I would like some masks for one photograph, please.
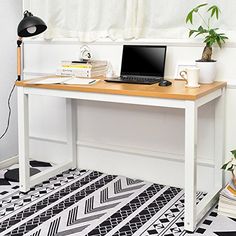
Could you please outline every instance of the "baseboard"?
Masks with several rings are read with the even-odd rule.
[[[86,141],[77,141],[77,146],[84,147],[92,148],[96,149],[112,151],[113,152],[117,152],[134,155],[146,156],[164,160],[167,160],[175,162],[184,162],[184,154],[180,154],[168,152],[164,152],[156,150],[151,150],[140,147],[132,147],[120,145],[117,145],[105,143]],[[65,140],[46,137],[30,136],[30,140],[31,139],[39,141],[48,142],[66,145],[66,141]],[[205,157],[199,156],[198,155],[197,163],[198,165],[212,168],[214,167],[213,158],[212,160]]]
[[[8,167],[14,164],[17,164],[18,162],[18,155],[8,158],[7,159],[0,162],[0,169],[3,169]]]

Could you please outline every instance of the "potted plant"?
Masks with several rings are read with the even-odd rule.
[[[222,166],[222,169],[228,171],[230,171],[232,175],[232,179],[234,183],[235,187],[236,185],[236,149],[234,150],[231,151],[231,152],[233,156],[230,161],[229,161]]]
[[[199,17],[202,22],[200,26],[195,29],[189,29],[189,37],[194,36],[196,37],[200,35],[204,36],[203,41],[204,39],[205,46],[202,53],[202,57],[200,60],[196,60],[196,64],[200,69],[200,78],[199,82],[208,84],[213,82],[215,80],[216,72],[216,60],[212,60],[212,47],[217,44],[221,48],[227,38],[224,33],[218,33],[219,28],[212,28],[212,20],[219,18],[220,10],[218,6],[214,5],[207,7],[205,15],[201,14],[200,10],[207,6],[208,2],[197,6],[191,10],[188,14],[186,18],[186,23],[189,23],[193,25],[193,16],[195,15]]]

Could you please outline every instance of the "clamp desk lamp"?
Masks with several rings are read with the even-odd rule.
[[[25,11],[24,13],[24,17],[21,21],[18,26],[17,32],[19,37],[17,41],[17,76],[18,74],[17,80],[20,81],[21,79],[21,50],[22,38],[27,37],[31,37],[39,34],[43,32],[47,29],[47,27],[43,20],[35,16],[30,12],[29,11]]]
[[[43,32],[47,29],[47,27],[43,20],[35,16],[30,12],[26,10],[24,13],[24,17],[23,18],[20,22],[17,29],[17,33],[19,37],[17,41],[17,81],[21,81],[21,50],[22,38],[27,37],[31,37],[39,34]],[[17,169],[11,169],[6,172],[4,176],[6,180],[8,180],[14,182],[19,182],[19,168],[15,168]],[[31,176],[40,172],[38,169],[34,168],[30,168],[30,174]]]

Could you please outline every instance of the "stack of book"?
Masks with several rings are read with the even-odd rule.
[[[219,215],[223,215],[228,217],[235,218],[236,220],[236,186],[233,180],[232,179],[222,191],[221,190],[220,196],[218,208],[218,213]]]
[[[57,75],[64,76],[87,77],[86,78],[101,76],[105,76],[106,75],[108,64],[107,66],[107,61],[97,60],[90,60],[88,61],[62,61],[61,64],[60,68],[57,69]]]

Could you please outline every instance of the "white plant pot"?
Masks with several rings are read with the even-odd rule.
[[[196,61],[196,66],[200,69],[199,82],[199,83],[206,84],[210,84],[214,82],[216,77],[216,61],[212,62],[206,62]]]

